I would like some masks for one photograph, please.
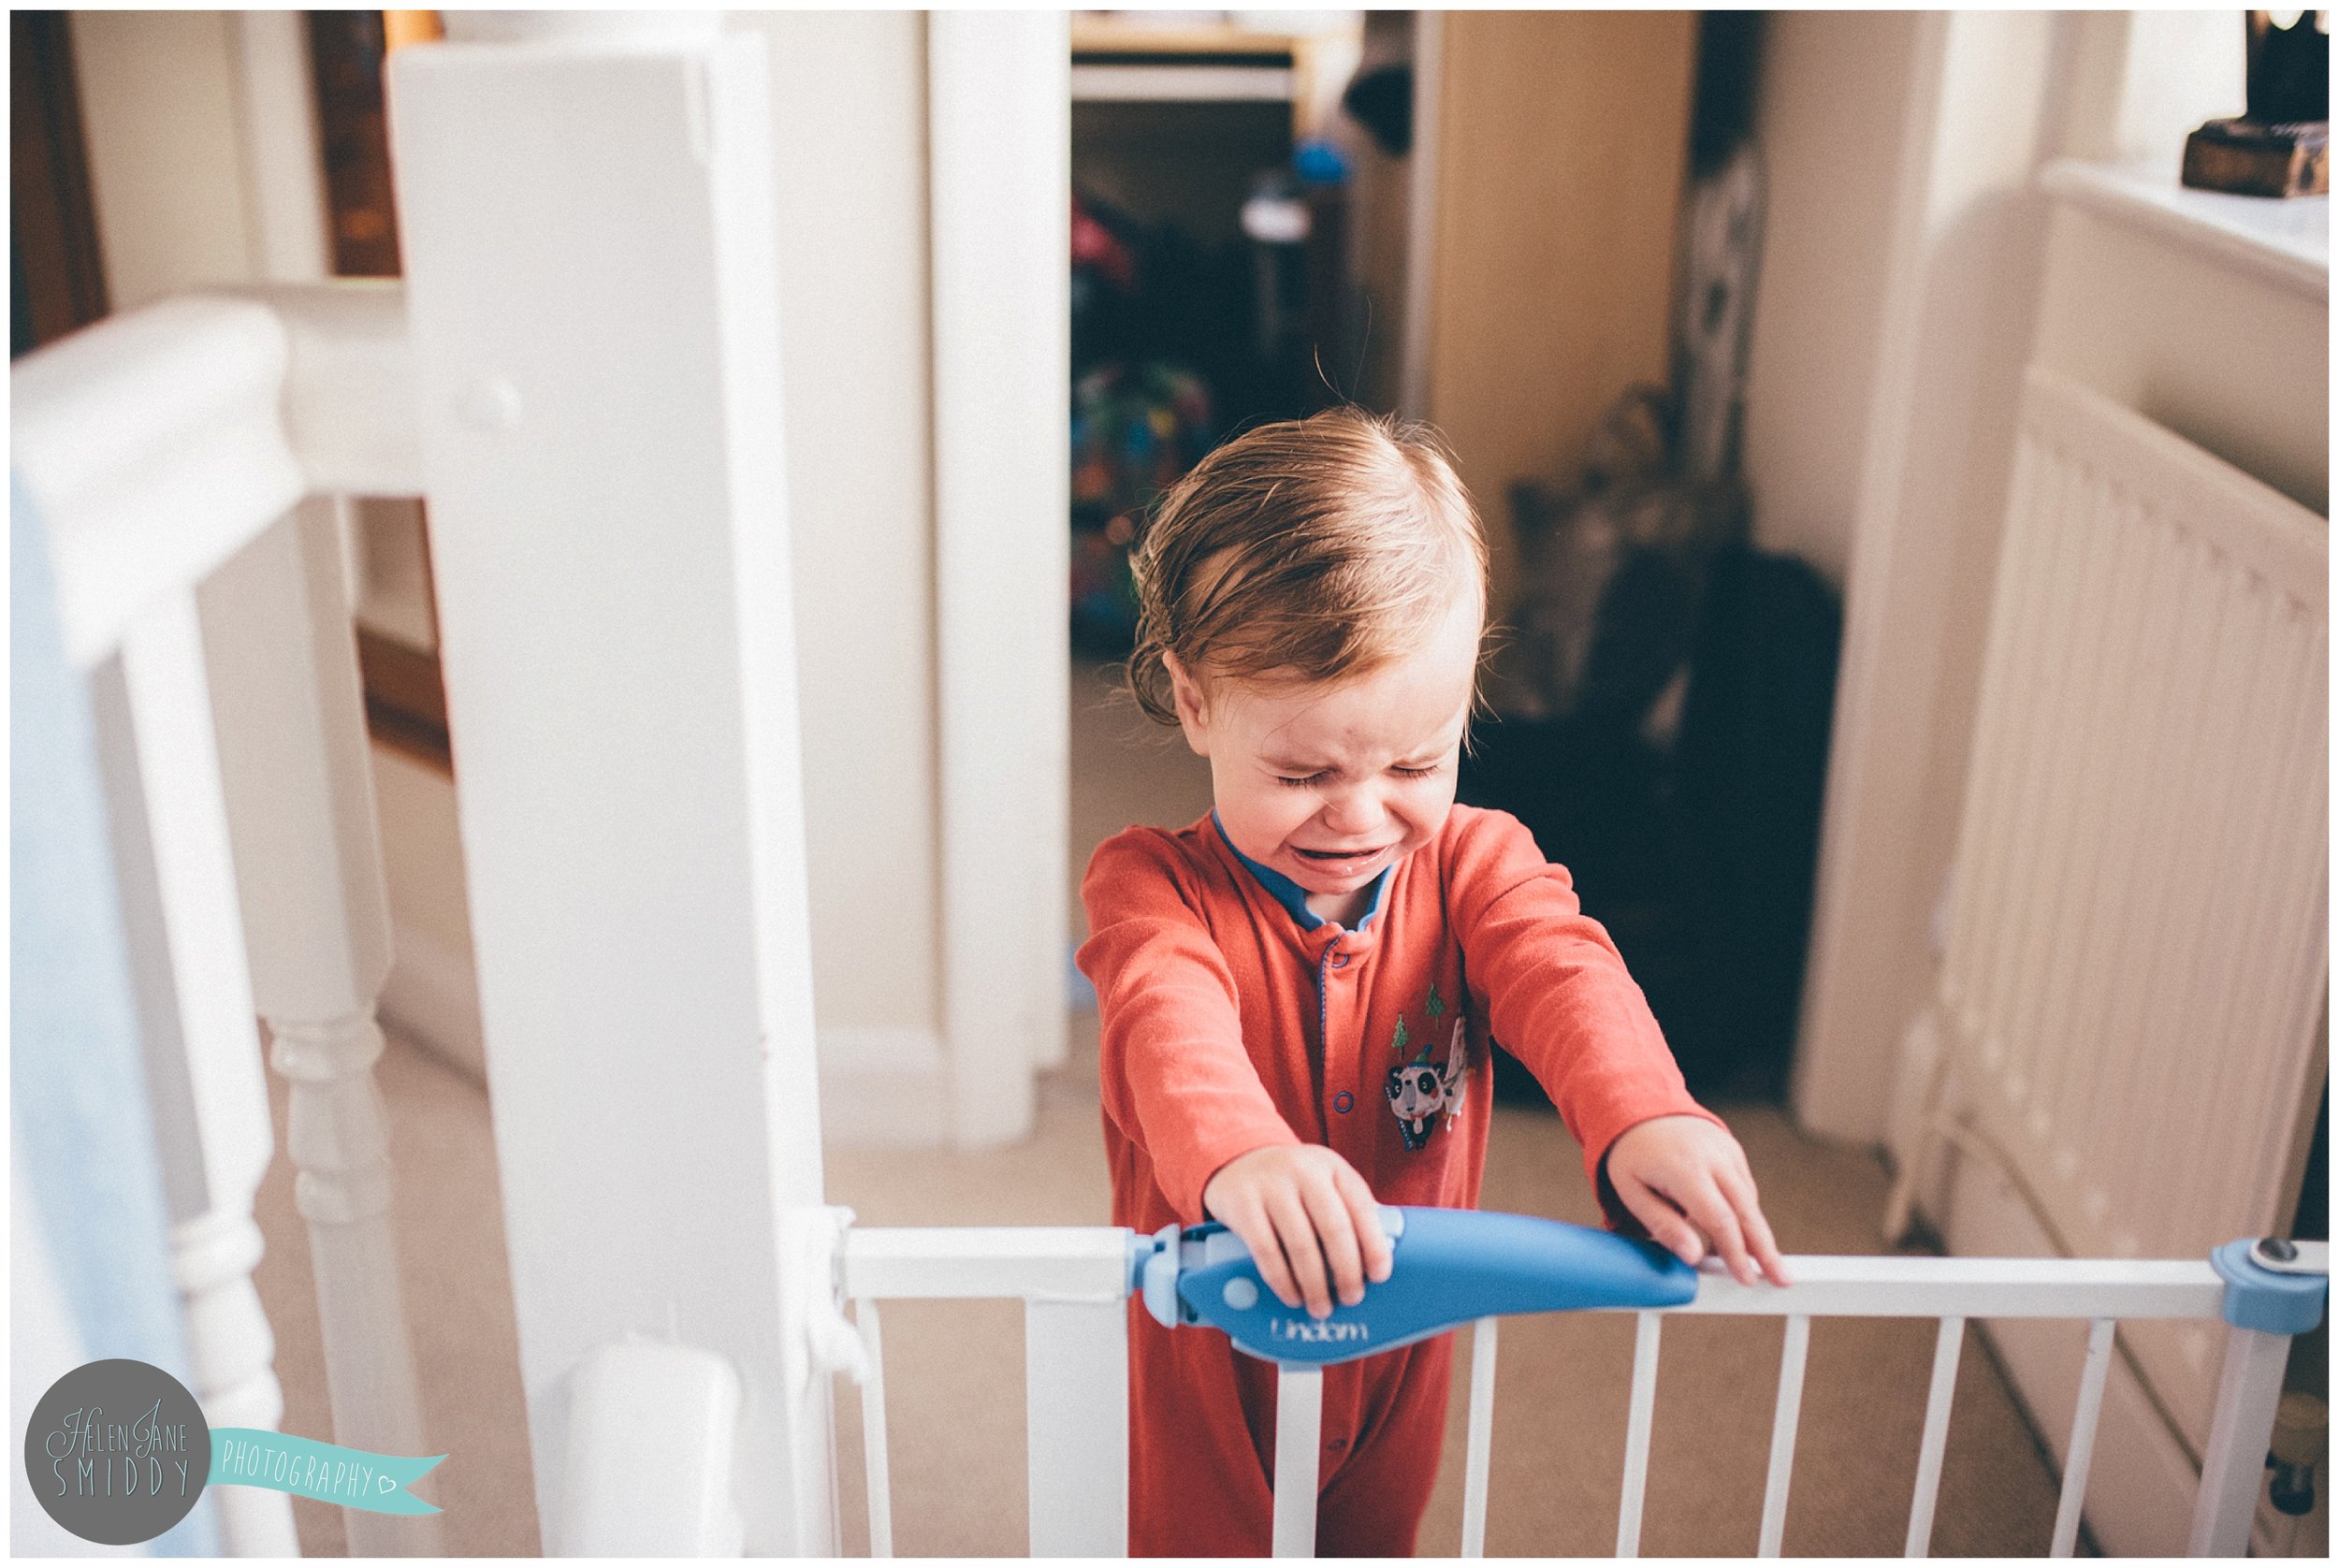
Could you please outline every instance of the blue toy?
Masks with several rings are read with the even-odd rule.
[[[1324,1366],[1401,1347],[1487,1316],[1593,1308],[1653,1308],[1683,1304],[1696,1296],[1698,1273],[1656,1244],[1533,1215],[1438,1208],[1382,1206],[1379,1212],[1394,1256],[1389,1280],[1366,1285],[1362,1301],[1315,1320],[1302,1308],[1286,1308],[1264,1284],[1244,1242],[1221,1224],[1166,1228],[1140,1244],[1135,1281],[1153,1317],[1166,1326],[1206,1324],[1227,1332],[1237,1348],[1256,1357],[1289,1367]]]

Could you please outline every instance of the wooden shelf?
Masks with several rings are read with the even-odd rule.
[[[1177,25],[1124,22],[1099,17],[1076,15],[1069,22],[1070,46],[1076,60],[1084,53],[1129,54],[1134,53],[1229,55],[1283,55],[1287,63],[1296,43],[1290,35],[1266,33],[1220,22]]]

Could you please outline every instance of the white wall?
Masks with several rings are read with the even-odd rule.
[[[1886,18],[1798,18],[1832,36],[1805,61],[1804,94],[1823,95],[1823,81],[1867,79],[1874,109],[1896,121],[1896,163],[1880,199],[1851,196],[1823,208],[1836,222],[1870,225],[1881,242],[1852,254],[1881,262],[1845,274],[1844,296],[1876,302],[1861,330],[1868,362],[1847,341],[1840,378],[1815,361],[1809,379],[1838,389],[1860,375],[1863,394],[1836,429],[1848,450],[1786,466],[1823,476],[1810,489],[1833,515],[1771,526],[1827,547],[1850,478],[1845,636],[1812,944],[1794,1093],[1797,1115],[1815,1131],[1869,1142],[1882,1136],[1898,1041],[1932,984],[1931,919],[1954,847],[1979,661],[2008,472],[2012,413],[2035,308],[2043,207],[2030,181],[2051,150],[2055,20],[2036,12],[1890,18],[1906,30],[1889,48],[1859,33]],[[1797,316],[1759,326],[1773,341],[1827,329],[1829,267],[1819,254]],[[1807,401],[1794,386],[1771,383],[1762,423],[1774,431]]]
[[[81,11],[71,14],[72,43],[88,151],[93,199],[110,303],[120,312],[202,284],[248,281],[259,275],[250,193],[240,159],[240,110],[230,15],[213,11]]]
[[[1892,226],[1921,20],[1914,12],[1795,12],[1766,16],[1755,137],[1765,168],[1767,200],[1750,353],[1744,422],[1744,465],[1754,501],[1755,538],[1761,547],[1802,556],[1840,589],[1846,579],[1893,254]]]
[[[923,18],[911,11],[737,14],[735,24],[763,34],[771,48],[789,405],[787,441],[798,604],[816,995],[824,1056],[933,1053],[939,1024],[937,765],[936,719]]]

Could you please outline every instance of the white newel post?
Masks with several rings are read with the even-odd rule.
[[[819,1249],[792,1252],[781,1233],[821,1196],[821,1157],[781,432],[777,281],[763,46],[705,17],[449,14],[450,41],[401,50],[390,62],[390,107],[423,453],[492,1106],[541,1518],[548,1551],[603,1546],[561,1481],[609,1468],[568,1463],[574,1377],[596,1349],[638,1335],[711,1352],[738,1374],[730,1475],[740,1541],[751,1554],[833,1551],[827,1391],[806,1351],[795,1293],[828,1288]],[[665,1474],[642,1454],[632,1482],[664,1496],[705,1477]],[[597,1402],[583,1424],[614,1430]]]
[[[288,1141],[299,1210],[308,1223],[336,1443],[379,1454],[428,1455],[398,1267],[387,1117],[371,1068],[384,1045],[373,1009],[391,964],[386,897],[375,826],[370,761],[338,530],[331,501],[312,497],[209,580],[199,593],[255,1004],[273,1034],[272,1063],[290,1082]],[[435,1555],[442,1550],[439,1517],[343,1510],[353,1555]]]

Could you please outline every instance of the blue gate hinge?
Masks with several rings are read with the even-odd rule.
[[[2311,1330],[2322,1318],[2328,1288],[2329,1243],[2271,1238],[2236,1240],[2218,1248],[2211,1254],[2211,1264],[2226,1284],[2223,1316],[2232,1326],[2272,1333],[2296,1335]]]

